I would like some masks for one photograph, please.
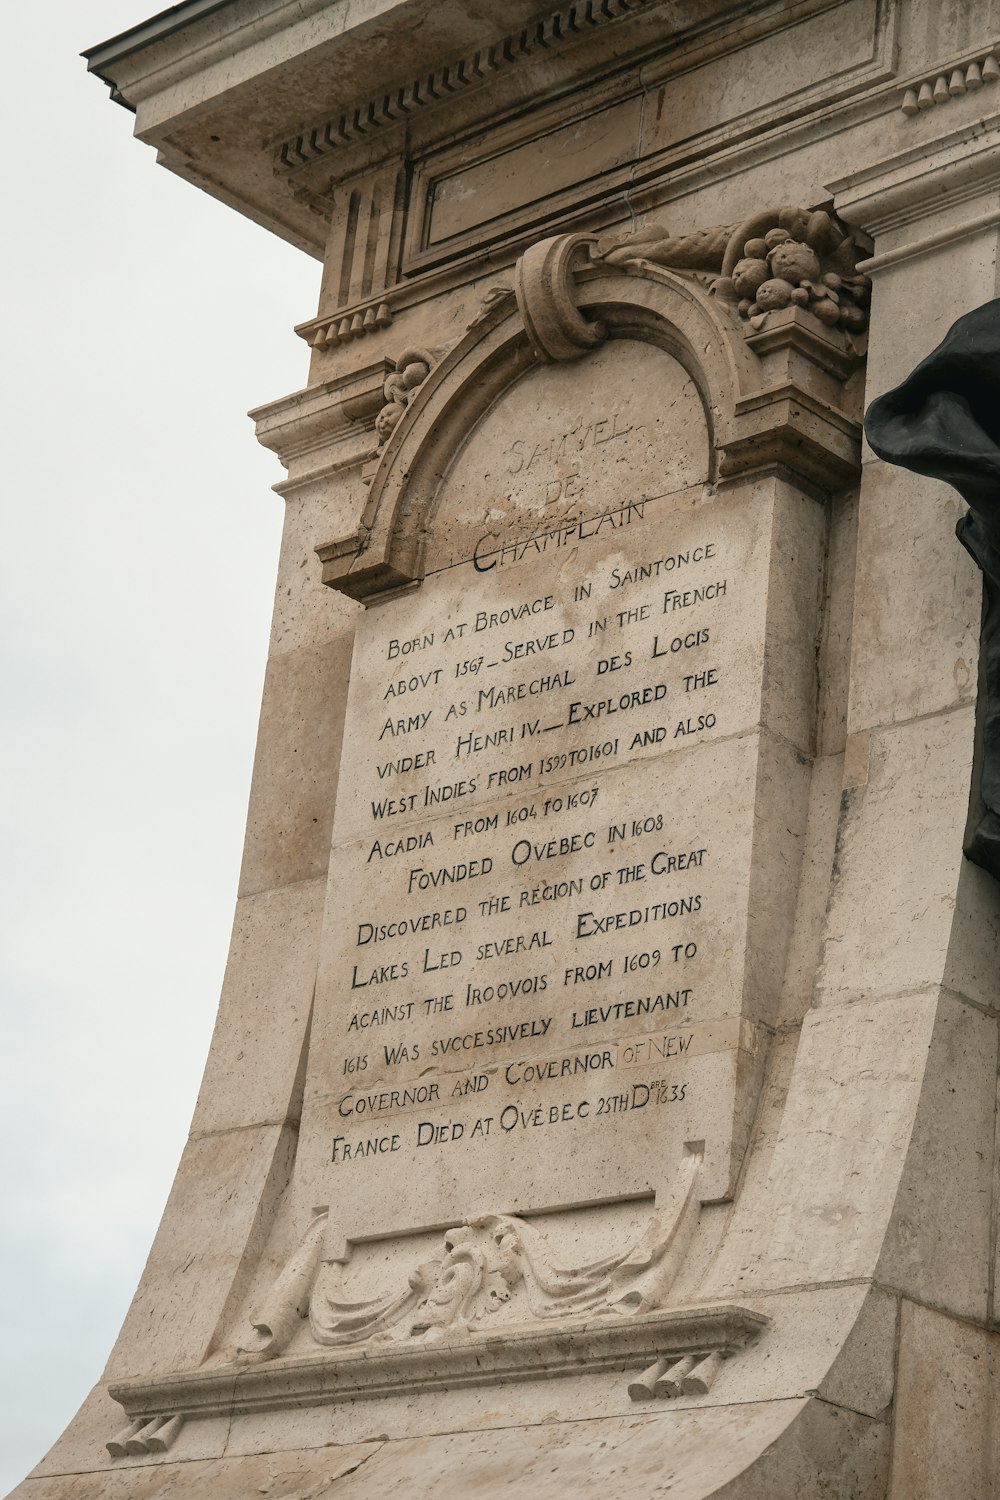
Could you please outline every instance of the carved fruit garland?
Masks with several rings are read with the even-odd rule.
[[[871,284],[869,278],[856,272],[856,249],[850,235],[842,236],[830,215],[821,210],[806,216],[804,211],[781,211],[791,229],[780,224],[761,235],[747,239],[730,277],[722,277],[713,285],[717,294],[737,301],[738,312],[756,328],[761,327],[767,312],[795,304],[807,309],[829,327],[841,327],[850,335],[865,331]]]
[[[637,233],[600,245],[599,257],[614,265],[645,261],[675,269],[719,272],[712,284],[713,293],[734,304],[738,315],[756,331],[763,327],[769,313],[796,305],[808,311],[829,328],[839,328],[849,340],[867,330],[871,280],[857,271],[858,249],[850,229],[824,209],[812,210],[787,206],[761,212],[735,228],[718,226],[681,237],[671,236],[663,225],[650,225]]]

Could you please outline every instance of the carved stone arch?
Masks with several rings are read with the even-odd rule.
[[[574,273],[564,264],[563,304],[572,297],[566,336],[556,336],[548,350],[523,296],[500,298],[436,366],[412,397],[382,452],[358,532],[319,548],[325,583],[364,603],[421,582],[425,572],[426,543],[436,510],[441,481],[468,434],[501,396],[543,361],[580,359],[605,341],[628,340],[654,345],[677,360],[700,394],[709,434],[707,477],[714,484],[757,469],[783,470],[809,490],[836,491],[853,476],[859,458],[858,420],[842,410],[842,383],[851,363],[840,344],[797,307],[776,315],[767,329],[749,336],[731,304],[714,296],[706,280],[639,261],[622,267],[591,263]],[[564,236],[534,249],[579,242],[581,236]],[[593,336],[580,337],[580,326],[593,330]]]

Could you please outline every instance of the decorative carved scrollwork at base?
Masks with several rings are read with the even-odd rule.
[[[368,1342],[404,1341],[474,1332],[488,1325],[498,1310],[517,1298],[517,1311],[526,1321],[576,1317],[594,1313],[643,1314],[661,1307],[680,1268],[698,1215],[697,1179],[703,1156],[695,1149],[684,1154],[669,1204],[655,1212],[643,1236],[625,1251],[579,1267],[563,1268],[550,1263],[542,1235],[528,1222],[510,1215],[484,1215],[447,1231],[438,1257],[415,1268],[404,1285],[370,1300],[352,1301],[344,1284],[344,1266],[334,1261],[319,1264],[326,1215],[318,1215],[259,1311],[251,1319],[257,1339],[239,1351],[245,1359],[269,1359],[282,1350],[306,1316],[313,1339],[320,1345],[341,1347]]]

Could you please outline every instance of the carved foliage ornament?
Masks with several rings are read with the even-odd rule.
[[[385,381],[383,391],[385,403],[377,414],[375,424],[379,450],[383,447],[417,391],[426,379],[440,355],[440,351],[413,347],[402,352],[395,361],[396,369]]]

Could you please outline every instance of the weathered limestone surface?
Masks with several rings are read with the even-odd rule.
[[[324,261],[319,310],[297,330],[311,349],[307,387],[254,412],[259,439],[280,457],[286,523],[231,959],[192,1133],[145,1274],[102,1381],[16,1500],[207,1500],[536,1495],[916,1500],[995,1495],[998,886],[961,856],[974,781],[981,582],[953,533],[962,505],[945,487],[887,467],[860,443],[865,403],[901,380],[959,315],[999,292],[1000,12],[991,0],[796,0],[506,4],[501,20],[465,0],[233,0],[94,52],[165,164]]]

